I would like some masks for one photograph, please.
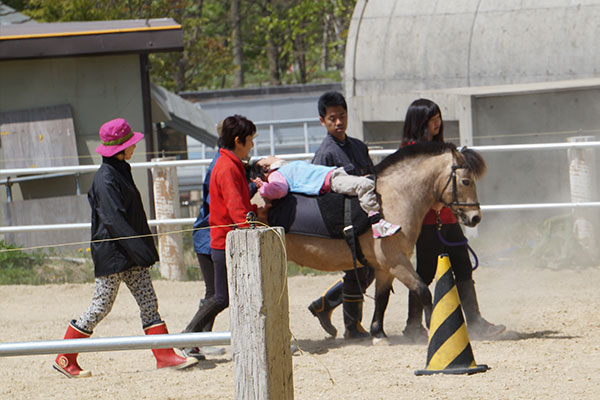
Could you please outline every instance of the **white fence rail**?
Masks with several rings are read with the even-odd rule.
[[[0,357],[48,354],[93,352],[127,350],[146,349],[177,348],[213,345],[229,345],[231,341],[231,332],[204,332],[200,333],[191,333],[120,337],[94,338],[83,340],[79,339],[24,342],[0,343]]]
[[[471,146],[472,149],[482,152],[502,152],[544,150],[553,150],[600,147],[600,140],[591,142],[578,142],[531,144],[502,145],[486,146]],[[537,209],[566,208],[591,208],[600,207],[600,202],[566,203],[541,203],[486,205],[481,206],[482,211],[533,210]],[[100,165],[87,165],[85,166],[53,167],[49,168],[30,168],[0,169],[0,176],[11,176],[27,174],[41,174],[71,172],[95,172]],[[64,230],[85,229],[90,227],[90,223],[74,223],[70,224],[35,225],[0,227],[0,234],[33,231],[45,231]],[[152,162],[131,163],[131,168],[173,167],[208,166],[212,160],[208,159],[196,159],[194,160],[183,160]],[[150,220],[148,224],[152,226],[165,225],[192,225],[196,218],[180,218],[165,220]],[[312,159],[314,153],[300,153],[296,154],[278,155],[281,159],[292,160]],[[385,157],[396,150],[371,150],[369,154],[373,157]]]

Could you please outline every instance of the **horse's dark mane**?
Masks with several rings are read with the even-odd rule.
[[[417,142],[417,143],[403,147],[388,156],[375,166],[375,173],[379,174],[384,171],[387,167],[391,166],[403,160],[423,155],[438,155],[448,151],[452,151],[456,149],[455,145],[451,143],[435,142]]]
[[[375,166],[375,174],[381,174],[387,168],[403,160],[424,155],[438,155],[450,151],[457,151],[456,147],[453,143],[435,142],[416,142],[418,143],[403,147],[388,156]],[[482,176],[486,170],[486,163],[479,153],[471,149],[463,148],[460,153],[463,157],[465,167],[473,173],[478,178]]]

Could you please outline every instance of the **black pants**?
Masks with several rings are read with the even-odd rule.
[[[456,246],[445,246],[439,239],[434,225],[423,225],[421,233],[417,241],[416,247],[417,267],[416,271],[428,286],[434,279],[437,267],[437,259],[439,254],[446,253],[449,255],[450,264],[455,277],[455,281],[459,282],[472,279],[472,266],[466,245]],[[443,225],[441,231],[442,237],[448,242],[460,242],[466,240],[459,224],[451,224]]]
[[[215,289],[214,276],[215,278],[214,269],[214,264],[210,255],[197,253],[197,257],[201,270],[205,284],[205,292],[204,299],[208,299],[213,297],[215,293]]]
[[[214,273],[215,293],[213,297],[217,304],[223,307],[223,309],[228,307],[229,303],[228,282],[225,250],[211,249],[211,255],[214,265]]]
[[[344,271],[343,282],[343,293],[345,298],[357,298],[362,296],[373,281],[375,277],[375,272],[373,268],[366,265],[365,267]]]

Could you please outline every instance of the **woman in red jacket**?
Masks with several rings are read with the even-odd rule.
[[[250,151],[254,144],[253,139],[256,133],[256,127],[251,121],[240,115],[227,117],[223,122],[220,140],[220,155],[213,168],[209,186],[210,194],[209,217],[211,241],[211,255],[214,265],[214,273],[215,293],[212,299],[207,300],[198,310],[192,320],[183,332],[196,332],[208,322],[212,320],[223,310],[228,307],[229,301],[225,249],[225,241],[227,233],[233,229],[232,224],[244,228],[247,214],[251,211],[258,213],[260,218],[266,220],[266,208],[259,209],[250,203],[250,193],[243,162],[248,159]]]
[[[437,236],[436,217],[436,211],[432,209],[426,216],[423,222],[422,230],[416,245],[417,273],[428,286],[435,276],[438,254],[448,253],[461,303],[465,316],[469,334],[472,338],[487,339],[497,337],[505,330],[505,325],[495,325],[487,321],[481,316],[472,277],[472,266],[466,245],[454,246],[445,246]],[[409,107],[404,121],[403,140],[403,147],[421,141],[434,141],[443,142],[443,123],[440,109],[437,104],[427,99],[417,99]],[[422,305],[416,296],[409,294],[409,308],[407,325],[403,332],[408,339],[414,342],[427,342],[427,333],[422,324]],[[450,208],[444,207],[438,212],[442,224],[441,233],[443,238],[448,242],[461,242],[465,240],[462,230]]]

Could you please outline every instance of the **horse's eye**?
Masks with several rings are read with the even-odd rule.
[[[462,179],[462,184],[465,186],[469,186],[470,184],[470,180],[468,179]]]

